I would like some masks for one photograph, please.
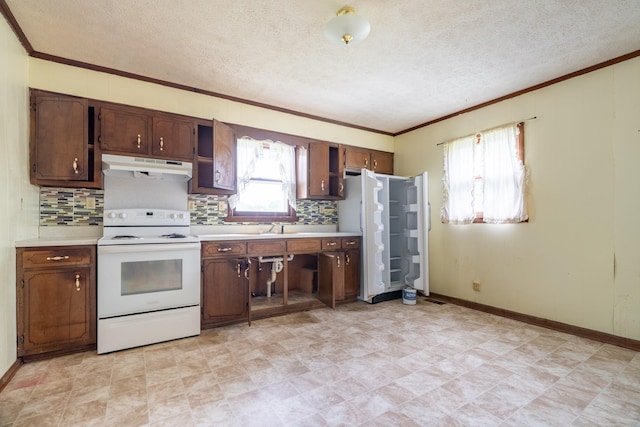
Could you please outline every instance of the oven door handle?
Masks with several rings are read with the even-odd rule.
[[[101,254],[134,253],[149,252],[157,252],[183,250],[200,250],[200,243],[174,243],[170,244],[155,244],[133,245],[98,246],[98,253]]]

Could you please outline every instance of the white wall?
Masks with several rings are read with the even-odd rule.
[[[366,147],[386,151],[393,151],[393,137],[336,125],[226,100],[209,96],[93,71],[42,60],[31,57],[29,81],[31,87],[90,98],[126,104],[202,118],[213,118],[225,122],[233,123],[334,142]]]
[[[395,141],[395,169],[398,174],[411,175],[427,170],[430,175],[430,197],[433,218],[430,236],[430,279],[433,292],[634,339],[640,339],[640,226],[637,219],[640,207],[640,58],[636,58],[399,136]],[[525,124],[525,162],[529,169],[529,223],[513,225],[474,224],[461,226],[445,225],[438,220],[442,202],[442,153],[438,143],[504,123],[532,117],[539,117]],[[483,285],[480,293],[472,291],[472,280],[479,280]]]
[[[29,184],[28,171],[28,91],[27,87],[28,69],[28,57],[4,19],[0,19],[0,377],[4,374],[16,360],[16,299],[15,240],[36,237],[38,230],[38,193],[37,188]]]

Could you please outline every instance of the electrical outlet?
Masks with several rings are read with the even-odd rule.
[[[479,292],[481,291],[481,283],[478,281],[473,281],[473,282],[472,286],[474,291]]]
[[[95,209],[95,197],[86,197],[85,200],[85,208],[88,209]]]
[[[195,211],[195,201],[193,200],[189,200],[188,203],[188,211],[192,212]]]

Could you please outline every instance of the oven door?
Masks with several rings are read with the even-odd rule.
[[[196,305],[200,305],[200,243],[171,243],[169,244],[129,244],[109,246],[98,246],[98,277],[97,281],[98,295],[98,318],[103,319],[113,317]]]

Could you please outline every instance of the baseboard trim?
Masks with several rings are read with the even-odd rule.
[[[435,300],[456,305],[462,306],[495,315],[554,330],[578,336],[629,349],[636,351],[640,351],[640,341],[636,340],[576,326],[516,312],[487,305],[434,293],[430,293],[429,298]]]
[[[6,387],[17,372],[23,363],[22,359],[18,358],[10,367],[4,375],[0,379],[0,393]]]

